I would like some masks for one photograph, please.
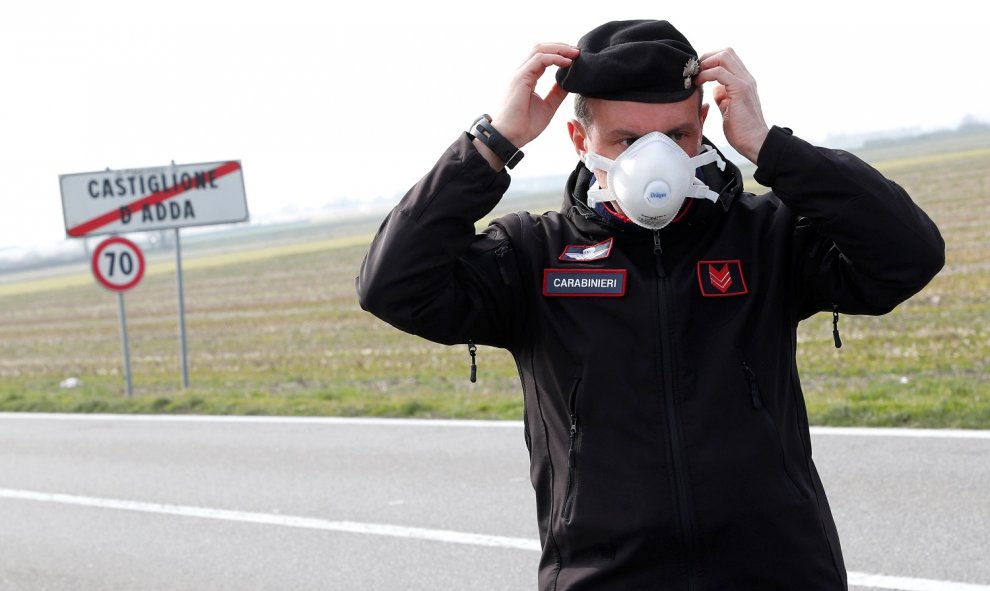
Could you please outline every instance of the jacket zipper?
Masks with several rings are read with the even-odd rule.
[[[670,302],[669,282],[662,258],[662,248],[659,231],[654,231],[653,235],[656,270],[658,277],[657,283],[660,345],[657,353],[659,366],[661,371],[669,437],[669,441],[675,485],[675,501],[677,516],[686,557],[688,590],[693,590],[697,587],[693,570],[695,554],[694,547],[694,528],[686,468],[687,462],[680,419],[674,393],[674,365]]]
[[[744,359],[741,363],[742,370],[749,386],[749,391],[752,403],[754,409],[762,413],[774,436],[780,447],[780,461],[783,472],[793,492],[797,498],[803,498],[800,489],[792,476],[787,464],[782,444],[780,444],[780,433],[775,423],[769,413],[764,407],[762,401],[756,373]]]
[[[511,280],[505,268],[503,260],[505,256],[511,248],[508,242],[504,242],[499,244],[494,251],[494,255],[499,269],[500,274],[504,284],[509,285],[511,284]]]
[[[762,409],[762,402],[760,396],[759,389],[755,373],[749,365],[743,360],[741,364],[743,372],[749,386],[752,403],[754,409]]]
[[[568,402],[570,422],[569,433],[568,468],[568,477],[563,510],[563,517],[565,521],[570,521],[570,514],[573,503],[575,479],[576,475],[576,453],[575,444],[578,431],[578,419],[576,410],[577,394],[580,382],[580,376],[576,376],[573,383]]]

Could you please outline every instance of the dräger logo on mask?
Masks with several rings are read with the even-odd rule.
[[[666,183],[662,181],[654,181],[648,188],[648,198],[651,202],[660,201],[667,198],[669,194],[669,189]],[[662,187],[658,187],[654,185],[662,185]]]

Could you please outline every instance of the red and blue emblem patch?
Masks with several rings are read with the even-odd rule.
[[[559,257],[559,261],[586,262],[605,259],[610,255],[614,241],[611,237],[606,240],[592,245],[567,245]]]

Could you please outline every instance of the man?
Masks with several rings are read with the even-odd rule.
[[[817,311],[882,315],[923,287],[944,264],[944,244],[935,226],[898,186],[850,154],[815,147],[764,121],[754,81],[731,48],[698,56],[686,39],[666,21],[606,22],[583,37],[578,45],[539,44],[512,80],[506,100],[494,119],[481,118],[404,198],[384,222],[361,269],[357,287],[362,306],[400,329],[443,343],[480,343],[507,348],[517,361],[525,398],[525,427],[543,551],[539,571],[540,589],[837,590],[848,586],[836,531],[812,458],[807,417],[795,363],[796,325]],[[472,224],[492,210],[510,184],[504,165],[516,165],[520,149],[545,129],[567,92],[575,92],[577,117],[567,127],[580,161],[568,180],[566,199],[560,213],[508,215],[475,236]],[[726,136],[733,148],[758,166],[755,179],[773,191],[760,197],[743,192],[739,170],[703,144],[702,127],[708,113],[699,88],[712,81]],[[535,84],[549,66],[558,66],[557,83],[544,98],[534,94]]]

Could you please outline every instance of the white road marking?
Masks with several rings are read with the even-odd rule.
[[[541,551],[539,540],[394,525],[328,520],[313,518],[215,509],[190,506],[142,502],[13,489],[0,488],[0,498],[22,500],[107,509],[267,525],[423,540],[489,547],[534,551]],[[990,591],[990,586],[937,580],[848,572],[849,585],[895,591]]]
[[[521,421],[435,419],[420,419],[345,417],[309,417],[263,416],[203,415],[144,415],[140,414],[126,415],[122,414],[76,413],[32,413],[0,412],[0,420],[108,421],[133,422],[151,422],[268,424],[382,426],[443,427],[519,428],[523,427]]]
[[[971,584],[936,580],[866,574],[864,573],[848,572],[848,582],[850,586],[854,586],[901,591],[985,591],[990,590],[990,586],[978,584]]]
[[[522,428],[522,421],[434,419],[375,418],[355,417],[298,417],[264,416],[200,415],[134,415],[86,413],[34,413],[0,412],[0,420],[109,421],[134,422],[238,423],[245,424],[294,424],[409,427],[461,427],[484,428]],[[990,430],[887,428],[846,427],[814,427],[810,428],[811,434],[849,436],[965,439],[990,439]]]
[[[990,439],[990,430],[942,429],[887,428],[843,427],[813,427],[809,428],[813,435],[837,435],[848,436],[881,437],[928,438],[973,439]]]
[[[0,488],[0,498],[24,500],[117,510],[267,525],[415,539],[490,547],[540,551],[540,546],[537,540],[394,525],[329,520],[314,518],[216,509],[191,506],[153,503],[23,490]]]

